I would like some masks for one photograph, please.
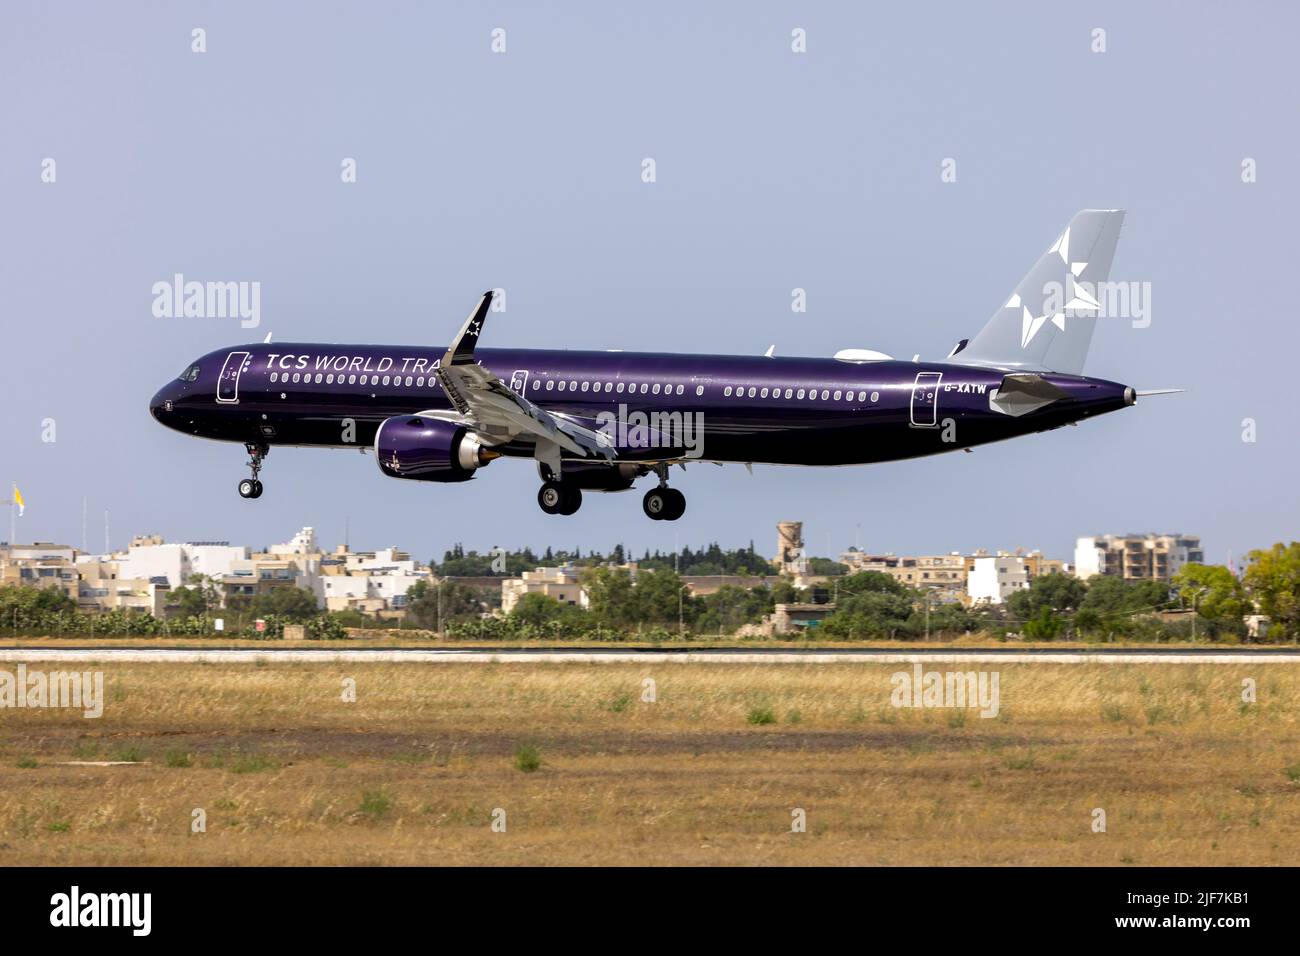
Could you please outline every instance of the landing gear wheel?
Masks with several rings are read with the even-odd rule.
[[[546,514],[553,515],[571,515],[582,502],[582,493],[574,489],[568,489],[557,481],[543,481],[541,488],[537,489],[537,503]],[[573,505],[571,510],[565,511],[571,502],[571,494],[577,494],[577,505]]]
[[[581,506],[582,500],[582,494],[580,489],[576,487],[571,487],[562,485],[564,500],[560,508],[559,513],[566,516],[571,515],[577,512]]]
[[[646,515],[653,520],[662,520],[669,507],[668,497],[665,493],[668,489],[660,487],[652,489],[646,493],[643,499],[643,510]]]
[[[685,497],[680,491],[666,486],[660,486],[647,492],[643,500],[643,509],[646,515],[653,520],[676,520],[684,514],[686,506]]]
[[[545,481],[539,490],[538,495],[538,503],[542,510],[548,514],[572,515],[578,511],[582,502],[582,495],[580,489],[556,481]]]
[[[246,449],[250,457],[248,463],[251,473],[251,477],[240,482],[238,487],[241,497],[255,499],[261,496],[263,488],[258,476],[262,467],[262,463],[269,451],[269,445],[257,443],[246,443]]]
[[[684,494],[678,490],[671,488],[665,488],[661,491],[668,499],[668,510],[661,514],[662,520],[674,521],[682,517],[686,509],[686,502]]]

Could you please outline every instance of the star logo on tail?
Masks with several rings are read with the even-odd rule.
[[[1023,303],[1018,293],[1011,296],[1005,307],[1022,309],[1022,327],[1021,348],[1026,349],[1048,321],[1059,330],[1065,331],[1067,314],[1081,312],[1098,312],[1100,305],[1090,289],[1078,282],[1088,266],[1088,262],[1070,262],[1070,231],[1068,227],[1054,243],[1047,252],[1057,254],[1066,268],[1064,287],[1066,301],[1060,311],[1051,310],[1035,317]]]

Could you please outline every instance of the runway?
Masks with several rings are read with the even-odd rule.
[[[1300,649],[1286,648],[1229,649],[1207,648],[1102,648],[1092,649],[1062,648],[988,648],[965,650],[916,648],[881,650],[854,648],[598,648],[592,649],[499,647],[464,649],[446,648],[328,649],[320,647],[198,647],[164,646],[101,647],[82,645],[65,647],[24,647],[0,648],[0,662],[189,663],[419,663],[442,664],[526,663],[530,664],[601,663],[816,664],[913,664],[917,663],[986,664],[1019,663],[1088,664],[1300,664]]]

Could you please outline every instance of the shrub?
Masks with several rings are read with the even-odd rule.
[[[542,762],[540,752],[535,746],[528,744],[521,744],[516,750],[514,762],[516,769],[526,773],[536,772],[540,767]]]

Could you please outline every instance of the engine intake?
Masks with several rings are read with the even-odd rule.
[[[458,482],[472,479],[475,470],[497,457],[497,453],[486,449],[478,439],[464,427],[443,420],[415,415],[393,416],[383,422],[377,431],[374,444],[377,461],[382,472],[390,477],[437,482]]]

